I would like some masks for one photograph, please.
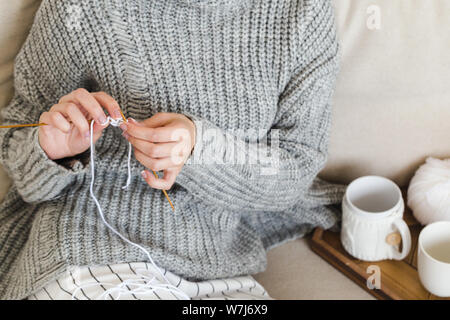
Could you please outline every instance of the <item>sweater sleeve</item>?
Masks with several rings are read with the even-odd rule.
[[[38,123],[40,116],[44,111],[48,111],[62,96],[78,88],[83,86],[83,62],[79,55],[80,51],[76,44],[80,42],[75,38],[79,35],[67,23],[68,13],[63,1],[44,0],[36,15],[35,20],[28,37],[20,52],[16,58],[14,74],[15,93],[11,102],[1,112],[4,124],[17,124]],[[80,159],[74,158],[70,165],[64,164],[70,162],[50,160],[40,145],[38,139],[38,127],[27,127],[24,128],[0,129],[0,142],[1,148],[0,161],[13,181],[19,193],[25,201],[35,203],[57,198],[66,187],[73,183],[77,176],[88,170]]]
[[[300,39],[298,43],[294,68],[289,79],[280,96],[275,120],[271,129],[267,134],[267,140],[272,153],[269,167],[257,159],[261,159],[261,152],[254,140],[244,139],[224,130],[207,120],[192,116],[197,128],[196,144],[189,162],[180,173],[176,181],[196,198],[210,206],[226,207],[237,212],[285,211],[302,201],[309,201],[314,198],[317,203],[327,204],[335,202],[342,194],[342,187],[319,182],[317,175],[326,164],[329,132],[331,120],[331,100],[338,68],[339,55],[332,6],[326,5],[308,13],[308,24],[299,27]],[[229,163],[230,152],[243,155],[246,160],[245,164]],[[321,185],[320,191],[312,185]],[[229,148],[232,140],[233,148]]]

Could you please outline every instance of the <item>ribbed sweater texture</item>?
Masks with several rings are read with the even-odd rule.
[[[345,187],[320,180],[317,176],[326,163],[331,114],[331,99],[338,70],[338,48],[331,0],[88,0],[74,1],[44,0],[37,14],[29,36],[15,61],[15,97],[1,113],[5,124],[37,123],[42,112],[49,110],[63,96],[78,88],[106,92],[116,99],[127,117],[144,120],[159,112],[184,113],[194,120],[198,130],[214,130],[222,140],[198,139],[189,163],[185,165],[169,193],[177,211],[172,211],[161,191],[150,188],[140,176],[143,167],[133,156],[131,183],[127,191],[121,190],[127,179],[127,143],[118,128],[107,127],[96,144],[96,179],[94,191],[102,206],[107,220],[129,239],[145,247],[159,266],[191,280],[211,279],[258,273],[265,269],[267,249],[305,234],[317,226],[328,228],[336,225],[339,215],[332,205],[340,202]],[[50,160],[38,143],[38,127],[0,129],[1,162],[14,182],[0,207],[0,299],[21,299],[31,294],[72,267],[144,261],[146,255],[109,232],[98,216],[96,207],[89,194],[90,168],[88,152],[69,159]],[[230,136],[250,150],[275,128],[279,133],[279,165],[276,174],[265,174],[258,163],[197,163],[191,159],[211,158],[222,160],[230,155],[219,143]],[[255,129],[256,136],[253,140],[243,133]]]

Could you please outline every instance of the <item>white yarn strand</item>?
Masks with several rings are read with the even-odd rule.
[[[129,279],[120,284],[109,289],[102,294],[98,299],[106,299],[109,294],[118,293],[118,298],[123,294],[129,293],[148,294],[160,290],[171,292],[176,295],[177,294],[186,300],[190,300],[190,297],[180,289],[172,285],[163,272],[154,262],[150,254],[145,248],[138,244],[133,242],[125,237],[106,221],[103,211],[99,202],[95,196],[93,189],[95,180],[95,147],[93,139],[93,130],[94,120],[92,120],[90,128],[90,141],[91,171],[90,194],[96,205],[100,216],[103,222],[110,230],[124,241],[129,244],[136,247],[145,253],[149,261],[155,268],[166,283],[152,283],[157,280],[155,276],[151,277],[147,276],[141,273],[136,273],[141,277],[138,279]],[[131,180],[131,145],[129,142],[128,163],[128,178],[125,186],[121,187],[126,190]],[[90,287],[94,285],[101,285],[104,283],[91,283],[78,287],[72,295],[73,300],[77,293],[83,288]],[[110,125],[117,127],[124,121],[120,119],[114,119],[107,117]],[[106,283],[103,285],[112,285]]]
[[[127,189],[131,182],[131,159],[132,147],[130,142],[129,145],[128,155],[127,164],[127,171],[128,169],[127,176],[128,174],[126,184],[121,188],[123,189]]]
[[[132,148],[131,143],[127,143],[129,144],[128,157],[127,161],[128,175],[126,183],[127,184],[121,188],[123,189],[127,189],[130,184],[131,180],[131,158]],[[123,120],[121,119],[114,119],[110,117],[107,118],[107,124],[109,121],[109,124],[115,127],[119,127],[123,122]],[[91,124],[91,136],[92,134],[92,122]],[[92,149],[92,140],[91,142],[91,151]]]

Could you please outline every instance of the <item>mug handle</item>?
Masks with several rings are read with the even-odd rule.
[[[411,238],[410,231],[408,226],[404,220],[400,218],[399,218],[393,221],[393,223],[400,233],[402,240],[402,250],[401,252],[397,251],[394,251],[394,259],[399,260],[403,260],[407,256],[410,251],[411,247]]]

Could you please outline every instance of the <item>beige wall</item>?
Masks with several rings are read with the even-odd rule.
[[[450,156],[450,77],[450,0],[334,0],[343,55],[342,66],[334,101],[334,113],[328,166],[322,175],[331,180],[348,182],[359,176],[369,174],[379,174],[395,179],[398,183],[405,185],[426,156],[445,157]],[[369,30],[366,23],[373,15],[373,11],[368,15],[367,10],[373,3],[379,7],[381,20],[380,29]]]

